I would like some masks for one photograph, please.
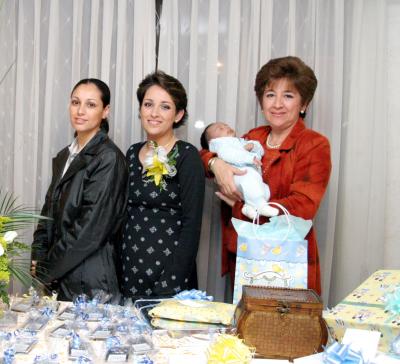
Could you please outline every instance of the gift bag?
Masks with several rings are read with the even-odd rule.
[[[269,218],[269,222],[261,225],[232,218],[233,225],[238,235],[234,292],[233,303],[235,304],[241,299],[242,285],[252,285],[297,288],[307,288],[308,252],[308,243],[304,239],[312,225],[311,220],[307,220],[287,214]]]

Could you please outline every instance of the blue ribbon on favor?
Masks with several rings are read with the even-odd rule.
[[[400,315],[400,288],[398,288],[392,293],[390,293],[385,296],[386,306],[385,305],[385,310],[390,312],[396,315]]]
[[[192,289],[190,290],[186,290],[182,291],[174,296],[175,299],[182,300],[200,300],[213,301],[213,296],[207,296],[206,292],[198,290]]]
[[[8,332],[0,331],[0,339],[8,341],[11,340],[13,334],[10,332]]]
[[[75,361],[75,363],[82,364],[88,363],[92,363],[92,361],[89,357],[85,356],[79,356]]]
[[[135,314],[134,314],[129,310],[131,309],[124,309],[123,313],[123,317],[133,321],[138,321],[138,319]]]
[[[392,353],[397,354],[395,355],[400,355],[400,335],[398,335],[391,343],[390,348]]]
[[[87,321],[89,318],[89,314],[82,311],[80,311],[78,317],[80,317],[83,321]]]
[[[88,299],[86,295],[84,294],[80,294],[82,295],[78,295],[74,300],[74,305],[77,311],[81,311],[82,309],[86,308],[86,307],[88,303]]]
[[[331,345],[325,349],[324,363],[329,364],[366,364],[360,352],[355,351],[348,345],[340,344],[337,342],[335,342]]]
[[[106,339],[106,345],[107,349],[116,348],[114,347],[119,347],[121,346],[121,342],[119,338],[120,337],[115,336],[111,336]]]
[[[14,331],[14,334],[16,337],[21,336],[25,336],[35,337],[37,335],[37,331],[26,329],[18,329]]]
[[[14,361],[15,355],[15,350],[13,348],[9,348],[5,350],[3,354],[3,363],[6,364],[10,364]]]
[[[124,324],[120,324],[116,326],[116,331],[119,332],[124,333],[128,332],[129,328],[128,329],[128,325]]]
[[[58,361],[58,354],[54,353],[49,355],[45,354],[41,355],[36,355],[34,359],[33,364],[37,364],[50,362],[54,362]]]
[[[79,349],[81,344],[81,340],[78,334],[74,333],[72,335],[72,343],[71,345],[73,349]]]
[[[48,307],[45,307],[39,311],[41,312],[42,316],[46,316],[50,318],[53,314],[54,312],[52,308]]]
[[[137,363],[138,364],[154,364],[154,363],[149,357],[145,356],[140,359],[139,360]]]

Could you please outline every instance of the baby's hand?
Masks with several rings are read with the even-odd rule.
[[[244,149],[249,152],[253,150],[254,146],[254,144],[252,143],[248,143],[244,145]]]
[[[258,167],[262,167],[262,162],[258,159],[256,158],[258,157],[254,157],[253,161],[256,166]]]

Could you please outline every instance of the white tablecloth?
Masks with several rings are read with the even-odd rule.
[[[161,342],[158,338],[162,333],[158,334],[154,334],[154,343],[160,344],[158,350],[150,355],[155,364],[207,364],[206,353],[209,343],[206,337],[185,337],[167,342]],[[44,329],[39,332],[38,337],[39,341],[29,354],[17,354],[13,363],[32,363],[36,355],[48,353],[54,353],[58,354],[61,363],[72,363],[68,359],[68,340],[49,337],[48,333],[58,326],[62,324],[62,321],[53,318]],[[104,357],[105,349],[104,341],[95,341],[91,340],[90,343],[93,350],[94,358],[94,363],[105,363]],[[395,359],[379,353],[372,364],[400,364],[400,360]],[[317,355],[310,357],[297,359],[294,363],[301,364],[313,364],[322,363],[321,355]],[[283,364],[290,362],[286,360],[263,359],[253,359],[252,363],[257,364]],[[26,319],[27,314],[18,314],[18,327],[20,327]],[[92,330],[100,323],[91,322],[89,326]],[[1,356],[6,345],[3,340],[1,350]],[[67,304],[62,302],[60,310],[64,309]],[[129,362],[134,364],[134,359],[130,358]]]

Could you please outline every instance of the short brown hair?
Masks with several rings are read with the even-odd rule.
[[[187,119],[188,114],[187,111],[187,95],[185,89],[179,80],[169,75],[162,71],[159,70],[146,76],[141,82],[138,87],[137,92],[137,98],[139,102],[141,108],[145,94],[149,88],[155,85],[159,86],[167,92],[171,97],[174,103],[176,108],[176,112],[183,110],[184,114],[180,121],[173,124],[173,128],[177,128],[184,124]]]
[[[266,86],[279,79],[285,78],[290,81],[300,94],[303,105],[308,105],[314,95],[318,82],[313,70],[303,62],[300,58],[292,56],[286,56],[288,57],[277,58],[271,60],[261,67],[257,74],[254,87],[259,102],[262,103],[262,99]]]

